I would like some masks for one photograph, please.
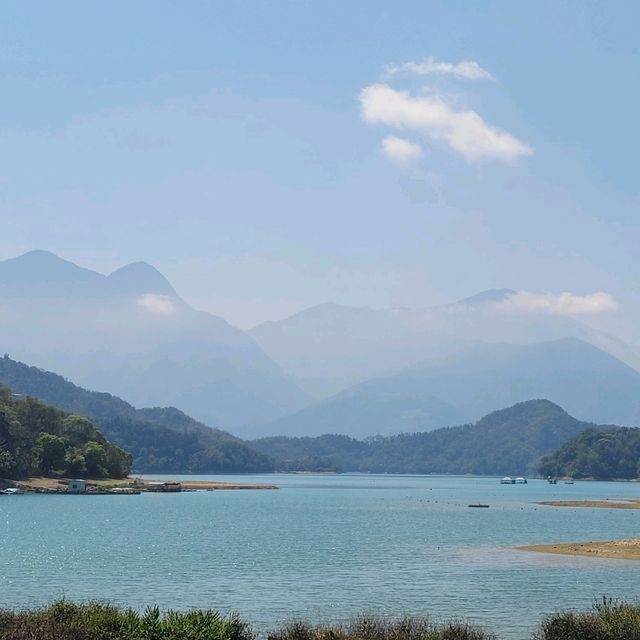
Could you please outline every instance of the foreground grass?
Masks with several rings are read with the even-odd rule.
[[[236,616],[223,617],[218,612],[197,610],[181,613],[171,611],[162,615],[157,607],[149,608],[142,614],[132,610],[124,610],[108,604],[91,602],[82,604],[60,601],[45,609],[17,612],[0,611],[0,640],[254,640],[255,636],[248,625]]]
[[[580,613],[567,612],[553,615],[544,620],[538,632],[535,636],[535,640],[640,640],[640,604],[623,603],[608,599],[604,599],[601,603],[594,604],[592,612]]]
[[[408,617],[394,621],[390,621],[370,616],[363,616],[346,624],[340,625],[328,625],[313,626],[303,622],[291,622],[280,629],[268,635],[268,640],[496,640],[494,635],[462,622],[452,622],[444,624],[433,624],[426,618],[414,618]]]
[[[225,616],[213,611],[197,610],[181,613],[169,611],[163,614],[157,607],[149,608],[142,613],[98,602],[78,603],[59,601],[46,608],[26,611],[0,611],[0,640],[257,640],[258,634],[236,615]],[[427,618],[409,617],[391,621],[372,616],[362,616],[344,624],[326,625],[313,625],[299,621],[290,622],[266,635],[267,640],[497,640],[494,634],[464,622],[434,623]],[[531,640],[640,640],[640,604],[621,603],[607,599],[595,604],[592,611],[583,613],[563,612],[546,617]]]

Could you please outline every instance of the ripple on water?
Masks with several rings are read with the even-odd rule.
[[[68,498],[59,496],[22,496],[0,500],[0,598],[5,606],[33,606],[60,597],[105,599],[139,608],[154,602],[166,608],[212,607],[240,613],[264,629],[297,615],[315,620],[344,619],[363,610],[384,615],[430,614],[442,619],[464,617],[490,627],[509,639],[525,637],[545,613],[562,608],[584,608],[600,596],[636,597],[638,565],[623,561],[545,555],[515,550],[515,546],[533,543],[630,537],[636,534],[638,511],[540,507],[539,500],[637,496],[637,484],[585,483],[552,486],[538,480],[523,486],[499,486],[496,479],[459,477],[357,476],[249,476],[238,481],[275,483],[283,487],[280,491],[202,492],[181,494]],[[467,509],[467,503],[489,502],[489,510]]]

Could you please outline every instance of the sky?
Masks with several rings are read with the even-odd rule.
[[[640,20],[640,4],[633,2],[510,2],[247,1],[25,2],[10,0],[0,4],[0,143],[0,260],[38,247],[105,274],[131,261],[147,260],[164,273],[188,302],[245,328],[327,301],[371,307],[422,307],[454,300],[491,288],[514,288],[527,304],[587,316],[589,322],[640,343],[640,202],[637,151],[640,146],[640,48],[635,28]]]

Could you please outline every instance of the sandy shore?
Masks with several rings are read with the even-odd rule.
[[[603,500],[570,500],[548,501],[538,503],[542,505],[561,507],[573,507],[604,508],[627,509],[640,509],[640,499],[620,500],[605,499]]]
[[[186,491],[207,490],[263,490],[278,489],[274,485],[203,481],[199,480],[184,480],[180,482],[182,489]],[[35,491],[66,492],[66,484],[61,483],[59,479],[42,477],[33,477],[26,480],[16,482],[15,485],[27,491]],[[94,485],[105,491],[114,488],[126,488],[144,491],[148,490],[149,483],[134,477],[123,479],[89,480],[89,484]]]
[[[274,485],[254,484],[233,483],[202,481],[185,481],[183,480],[179,482],[184,490],[266,490],[277,489],[278,487]]]
[[[517,548],[521,550],[553,554],[572,555],[576,555],[600,558],[606,558],[632,560],[640,560],[640,539],[626,539],[628,540],[610,541],[596,541],[552,544],[530,545]]]

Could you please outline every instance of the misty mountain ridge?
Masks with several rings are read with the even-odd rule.
[[[61,373],[89,388],[103,388],[139,406],[172,404],[180,407],[206,423],[226,428],[276,417],[304,405],[307,397],[260,348],[250,336],[215,315],[195,310],[180,298],[166,278],[150,265],[143,262],[130,263],[107,276],[78,266],[47,251],[33,251],[21,256],[0,262],[0,330],[3,336],[1,348],[18,358]]]
[[[107,297],[125,295],[135,295],[152,294],[178,297],[175,291],[166,278],[152,266],[145,262],[136,262],[126,265],[107,275],[83,268],[48,251],[42,250],[34,250],[17,257],[0,262],[0,292],[21,297],[50,297],[61,296],[67,298],[90,295],[94,297]]]
[[[423,389],[394,387],[386,388],[372,380],[352,387],[330,398],[320,401],[265,425],[257,425],[239,430],[246,437],[258,437],[262,435],[317,436],[329,433],[342,434],[355,438],[363,438],[374,435],[389,435],[404,432],[426,431],[445,426],[461,424],[469,420],[468,416],[459,408],[431,394],[427,388]]]
[[[104,389],[138,406],[175,405],[204,423],[244,434],[318,434],[330,431],[359,436],[431,429],[476,419],[496,408],[533,397],[549,397],[582,419],[639,424],[637,373],[601,351],[588,352],[587,345],[596,345],[612,354],[630,356],[633,352],[622,342],[598,332],[571,317],[515,309],[508,303],[516,293],[513,289],[491,289],[444,306],[381,310],[325,302],[280,321],[264,323],[247,333],[230,325],[222,318],[191,308],[159,271],[145,262],[134,262],[105,275],[78,266],[47,251],[35,251],[0,262],[0,348],[18,358],[58,372],[88,388]],[[579,346],[560,348],[563,340],[578,339]],[[572,370],[568,363],[574,360],[580,364]]]
[[[496,409],[534,398],[546,398],[564,407],[581,420],[640,426],[640,373],[607,353],[577,338],[565,338],[560,340],[525,345],[503,344],[480,344],[458,345],[457,349],[407,368],[396,374],[375,377],[294,413],[245,432],[255,435],[317,435],[333,433],[359,438],[368,435],[388,435],[411,431],[425,431],[478,419]]]
[[[606,351],[635,368],[640,368],[640,354],[617,338],[596,330],[573,317],[509,304],[517,292],[511,289],[491,289],[450,304],[421,308],[375,309],[367,307],[353,307],[328,303],[312,307],[282,320],[262,323],[249,331],[265,351],[310,392],[319,397],[327,397],[358,383],[374,377],[394,373],[427,360],[445,358],[467,345],[477,343],[508,343],[523,345],[575,337]]]

